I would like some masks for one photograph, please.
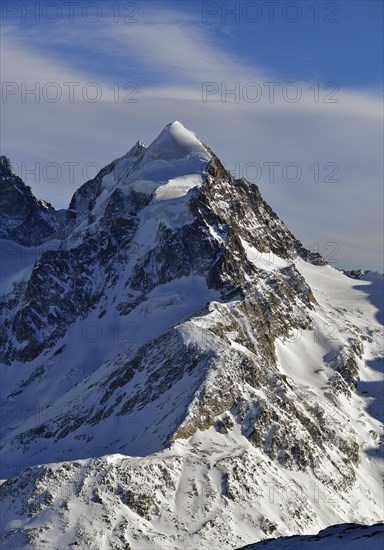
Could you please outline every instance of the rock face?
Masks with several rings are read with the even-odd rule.
[[[234,180],[208,146],[177,122],[168,125],[148,148],[140,141],[124,156],[112,162],[74,194],[64,222],[43,238],[56,241],[26,270],[8,269],[13,275],[1,299],[2,407],[2,478],[9,479],[0,487],[7,511],[1,541],[8,548],[68,548],[75,543],[88,548],[234,547],[266,537],[315,530],[333,523],[349,521],[374,522],[380,518],[378,449],[380,445],[380,398],[377,394],[379,358],[383,356],[378,322],[370,285],[379,282],[356,281],[325,264],[321,257],[306,250],[261,197],[258,187],[244,180]],[[20,188],[36,208],[45,208],[3,162],[5,188]],[[39,216],[29,218],[30,234],[41,234]],[[23,245],[31,244],[14,237],[8,228],[5,237]],[[21,215],[5,210],[12,221]]]
[[[0,156],[0,209],[2,213],[0,220],[0,238],[12,240],[20,244],[28,246],[39,245],[45,240],[54,235],[58,228],[58,222],[55,210],[49,203],[36,199],[33,194],[30,188],[17,176],[13,172],[11,164],[8,158],[4,156]]]

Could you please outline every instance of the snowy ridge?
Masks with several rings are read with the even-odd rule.
[[[271,540],[263,541],[253,545],[249,545],[240,550],[258,550],[262,548],[269,550],[297,550],[304,548],[310,550],[311,548],[322,549],[327,549],[331,548],[337,550],[345,549],[352,550],[374,550],[383,546],[384,542],[384,528],[383,524],[379,523],[371,526],[348,524],[335,525],[321,531],[316,535],[299,536],[278,538],[277,540]]]
[[[2,469],[3,529],[0,539],[5,548],[71,548],[73,544],[94,549],[236,548],[267,537],[316,532],[334,523],[373,523],[381,520],[382,368],[384,352],[381,335],[381,277],[355,280],[325,264],[321,257],[306,250],[264,201],[256,187],[245,180],[234,180],[211,150],[178,122],[168,125],[148,148],[140,142],[75,192],[64,225],[36,256],[21,261],[13,254],[4,274],[1,339]]]

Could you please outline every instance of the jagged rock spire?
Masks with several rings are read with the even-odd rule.
[[[13,167],[12,166],[10,159],[6,156],[1,154],[0,159],[0,176],[5,177],[14,175]]]

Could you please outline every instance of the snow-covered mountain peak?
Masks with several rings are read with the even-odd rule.
[[[154,233],[160,220],[168,220],[173,225],[179,225],[190,218],[188,205],[184,198],[192,188],[202,188],[208,174],[208,166],[213,156],[194,133],[184,127],[179,121],[167,125],[147,149],[143,141],[139,141],[124,155],[103,168],[95,178],[83,184],[73,196],[67,216],[66,236],[70,235],[69,247],[79,240],[87,227],[94,234],[100,222],[110,224],[110,211],[116,212],[116,208],[139,218],[139,212],[147,205],[150,210],[145,212],[146,221],[155,219]],[[148,231],[146,223],[144,231]],[[176,198],[177,204],[173,202]]]
[[[156,160],[169,161],[178,160],[187,158],[191,155],[200,156],[207,162],[210,160],[211,156],[202,143],[193,132],[187,129],[179,122],[169,123],[149,147],[143,159],[143,163],[145,163]]]

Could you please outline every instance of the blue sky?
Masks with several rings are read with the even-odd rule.
[[[99,168],[125,153],[138,138],[150,143],[167,123],[177,119],[201,136],[237,176],[245,175],[258,184],[266,200],[304,244],[326,254],[330,243],[335,243],[333,258],[337,267],[369,267],[382,271],[382,129],[383,3],[379,1],[215,2],[185,1],[85,2],[77,1],[71,18],[67,2],[2,2],[1,59],[2,63],[1,152],[9,156],[35,193],[59,208],[67,206],[73,191]],[[76,83],[70,99],[70,83]],[[33,87],[36,95],[25,93]],[[26,13],[35,5],[36,13]],[[55,92],[62,95],[55,102]],[[225,93],[236,88],[236,94]]]

